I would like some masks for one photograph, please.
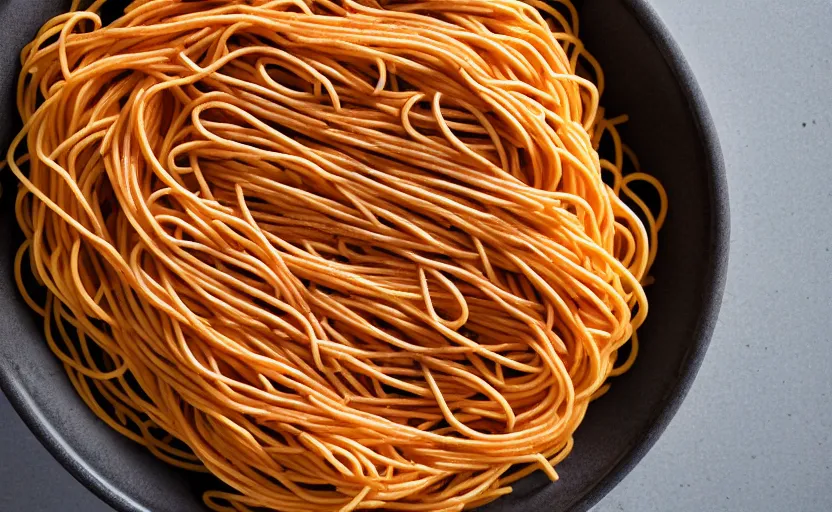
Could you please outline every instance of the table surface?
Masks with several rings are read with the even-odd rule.
[[[828,168],[832,135],[832,37],[832,2],[825,0],[786,2],[779,0],[650,0],[687,56],[710,107],[722,144],[728,176],[732,216],[731,261],[722,312],[707,357],[686,401],[661,439],[631,474],[594,508],[593,512],[638,511],[783,511],[824,512],[832,510],[832,371],[828,370],[832,352],[832,171]],[[0,394],[0,511],[57,512],[105,512],[112,511],[66,473],[33,437]]]

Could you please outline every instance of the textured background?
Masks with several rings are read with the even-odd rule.
[[[691,393],[659,442],[628,477],[594,508],[593,512],[781,511],[824,512],[832,510],[832,308],[832,144],[832,12],[831,0],[696,0],[650,0],[687,57],[709,104],[722,144],[728,176],[732,214],[731,264],[721,316],[709,351]],[[72,479],[35,440],[0,394],[0,512],[106,512],[110,509]]]

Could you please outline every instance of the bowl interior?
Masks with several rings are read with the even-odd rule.
[[[515,484],[515,492],[482,509],[489,512],[552,511],[584,511],[608,491],[651,446],[682,399],[707,344],[719,304],[726,257],[727,211],[720,157],[704,107],[687,68],[652,11],[639,0],[588,0],[577,3],[581,14],[581,37],[604,68],[608,87],[601,102],[612,115],[628,113],[630,120],[621,130],[625,141],[636,151],[645,170],[664,182],[670,201],[670,211],[660,239],[654,274],[657,283],[649,287],[650,315],[640,334],[642,350],[632,371],[614,380],[611,391],[592,405],[576,435],[574,452],[557,468],[561,480],[552,484],[539,472]],[[199,491],[207,482],[169,467],[108,428],[90,412],[75,393],[57,359],[53,357],[43,338],[41,320],[30,312],[17,293],[11,265],[19,238],[13,214],[14,185],[8,172],[1,173],[5,192],[0,202],[0,383],[19,413],[51,452],[80,480],[116,508],[124,511],[187,512],[204,511]],[[7,0],[0,3],[0,29],[5,36],[0,43],[0,120],[0,146],[4,151],[18,127],[13,99],[20,51],[47,18],[64,10],[69,2],[50,0]]]

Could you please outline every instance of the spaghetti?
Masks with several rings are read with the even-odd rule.
[[[557,480],[556,466],[572,449],[572,436],[592,399],[606,391],[608,378],[628,370],[637,354],[636,330],[648,315],[643,286],[656,254],[656,238],[667,208],[659,181],[641,172],[623,173],[629,154],[615,128],[625,118],[605,119],[600,104],[602,72],[577,37],[577,15],[571,4],[512,0],[405,1],[363,0],[136,0],[109,26],[98,16],[103,0],[82,11],[77,0],[70,11],[47,22],[24,51],[16,103],[25,125],[8,150],[7,164],[21,183],[15,209],[25,240],[16,259],[16,273],[23,298],[43,317],[47,341],[88,406],[109,425],[172,465],[213,473],[233,490],[208,491],[203,498],[212,510],[347,511],[356,510],[457,511],[486,503],[510,492],[512,483],[538,469]],[[656,216],[630,187],[643,180],[658,189],[661,206]],[[42,304],[26,291],[28,270],[47,293]],[[601,160],[596,149],[604,138],[612,142],[612,158]]]

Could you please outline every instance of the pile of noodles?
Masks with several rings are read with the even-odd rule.
[[[171,464],[214,474],[229,487],[204,494],[212,510],[345,511],[357,510],[456,511],[484,504],[510,492],[512,483],[537,469],[556,479],[555,467],[566,455],[590,401],[606,390],[608,377],[627,371],[637,354],[635,332],[648,313],[644,290],[667,204],[659,182],[642,172],[622,173],[627,153],[614,127],[625,119],[605,119],[598,103],[603,86],[601,71],[577,38],[577,16],[572,5],[513,0],[312,0],[135,0],[115,23],[101,25],[101,0],[48,21],[23,52],[17,104],[25,126],[8,150],[7,165],[20,181],[15,212],[25,238],[16,262],[19,285],[30,306],[43,315],[47,339],[83,399],[106,423]],[[659,190],[660,210],[655,216],[629,186],[644,180]],[[43,301],[26,292],[28,273],[48,291]],[[603,138],[611,143],[610,159],[601,159],[596,151]]]

